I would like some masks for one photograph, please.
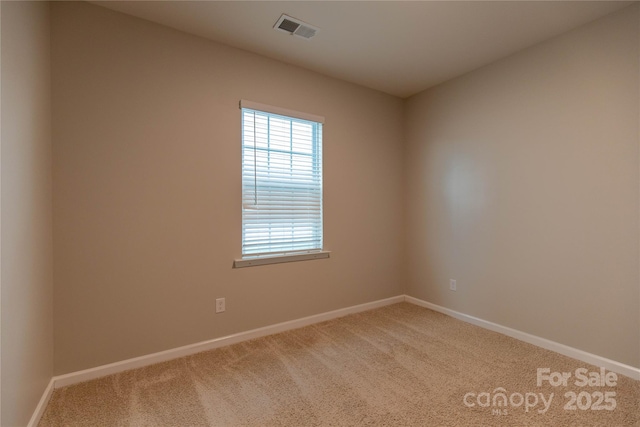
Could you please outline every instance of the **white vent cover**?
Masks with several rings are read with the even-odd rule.
[[[285,14],[282,14],[276,23],[273,28],[297,36],[307,39],[313,38],[320,29],[309,24]]]

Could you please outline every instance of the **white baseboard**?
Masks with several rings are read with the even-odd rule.
[[[440,306],[420,299],[405,295],[394,297],[362,304],[272,325],[202,342],[105,365],[89,369],[53,377],[45,391],[27,427],[36,427],[55,388],[66,386],[129,370],[146,366],[253,339],[294,329],[360,312],[366,311],[404,301],[439,312],[486,329],[491,330],[590,364],[601,367],[636,380],[640,380],[640,369],[558,343]]]
[[[562,344],[543,338],[539,337],[488,321],[468,315],[422,300],[405,295],[405,301],[410,303],[436,311],[475,325],[537,346],[593,365],[601,367],[636,380],[640,380],[640,368],[630,366]]]
[[[55,383],[54,379],[53,377],[50,381],[43,394],[27,426],[28,427],[37,427],[49,401],[53,392]]]
[[[405,295],[398,296],[336,310],[264,327],[223,337],[155,353],[80,371],[54,377],[53,380],[55,388],[66,386],[129,370],[154,364],[241,342],[294,329],[360,312],[369,310],[396,303],[405,301]]]

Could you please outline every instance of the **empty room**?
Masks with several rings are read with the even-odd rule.
[[[0,6],[0,204],[0,423],[2,427],[97,426],[640,426],[640,3],[608,1],[1,1]]]

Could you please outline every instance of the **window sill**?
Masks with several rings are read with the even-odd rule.
[[[234,262],[234,268],[240,268],[263,265],[281,263],[293,262],[329,258],[330,256],[330,251],[321,251],[317,252],[299,254],[284,255],[268,257],[241,259],[236,259]]]

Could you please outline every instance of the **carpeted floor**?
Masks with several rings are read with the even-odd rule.
[[[39,425],[50,426],[511,426],[640,426],[640,383],[618,374],[615,387],[612,373],[603,385],[598,368],[408,303],[402,303],[226,347],[56,390]],[[549,368],[548,378],[558,382],[562,372],[571,373],[566,385],[551,386],[549,379],[537,386],[538,368]],[[593,381],[583,386],[582,376]]]

